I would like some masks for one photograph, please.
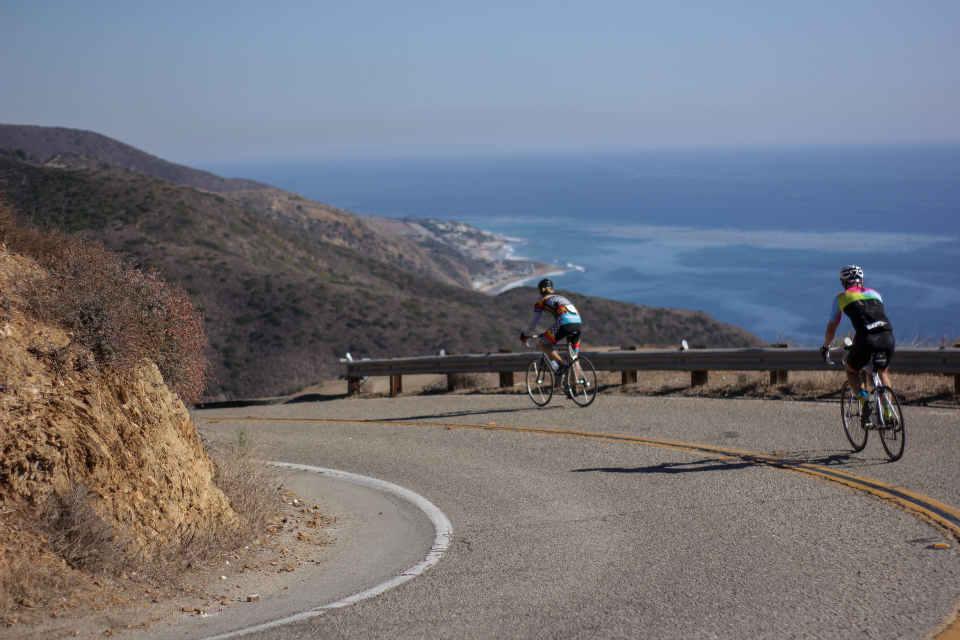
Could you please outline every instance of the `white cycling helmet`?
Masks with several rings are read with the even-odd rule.
[[[857,282],[858,283],[863,281],[864,274],[862,269],[858,266],[854,265],[849,265],[840,270],[840,278],[843,283]]]

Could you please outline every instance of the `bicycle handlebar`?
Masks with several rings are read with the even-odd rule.
[[[535,345],[531,345],[530,342],[531,340],[535,340],[541,337],[542,334],[536,334],[528,336],[527,335],[527,339],[523,343],[525,347],[533,349],[538,347]]]
[[[838,348],[828,349],[826,354],[824,358],[824,362],[830,366],[834,366],[835,364],[830,357],[830,352],[840,350],[845,351],[849,351],[852,345],[845,345]]]

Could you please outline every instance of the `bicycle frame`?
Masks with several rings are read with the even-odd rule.
[[[869,431],[874,430],[878,432],[884,449],[891,461],[899,460],[903,453],[905,433],[903,415],[896,392],[891,388],[883,384],[876,369],[876,352],[858,373],[861,381],[861,389],[867,394],[867,401],[858,407],[858,401],[853,394],[853,387],[846,381],[841,390],[841,413],[847,437],[855,451],[861,451],[866,444]],[[824,359],[827,364],[834,365],[827,352]],[[849,350],[851,344],[847,338],[844,349]],[[845,354],[843,362],[846,366],[848,354]]]
[[[559,379],[560,387],[564,393],[582,407],[587,406],[592,403],[596,395],[596,372],[589,360],[581,359],[571,344],[566,342],[566,360],[560,355],[565,368]],[[535,387],[531,386],[528,368],[528,392],[537,406],[544,406],[551,399],[553,385],[549,385],[552,390],[548,393],[542,393],[543,377],[538,373],[535,378]],[[539,363],[534,371],[549,371],[552,378],[558,374],[553,368],[556,364],[541,349],[538,358],[530,364]],[[523,343],[529,348],[535,348],[528,340]],[[531,340],[540,336],[531,336]]]
[[[575,353],[571,344],[569,342],[564,343],[566,355],[564,359],[564,353],[559,349],[557,349],[558,352],[565,365],[572,365],[575,361],[579,359],[579,355]],[[531,349],[539,349],[539,345],[531,345],[530,341],[542,337],[539,335],[528,336],[528,340],[524,342],[524,345]],[[550,357],[540,349],[540,359],[547,363],[548,367],[549,365]],[[555,349],[558,345],[554,345]]]

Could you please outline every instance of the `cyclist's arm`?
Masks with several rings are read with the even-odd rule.
[[[838,327],[842,318],[842,313],[839,304],[839,298],[834,298],[831,309],[825,334],[824,343],[825,346],[829,347],[835,336]]]
[[[832,322],[828,322],[827,328],[825,334],[823,345],[829,347],[835,337],[839,322],[836,323]]]
[[[535,330],[540,320],[542,314],[542,310],[536,310],[533,315],[531,322],[527,328],[523,333],[526,335],[531,335]]]

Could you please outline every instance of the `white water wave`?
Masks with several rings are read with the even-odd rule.
[[[588,231],[595,237],[608,237],[626,240],[653,241],[664,244],[683,245],[690,248],[704,248],[738,246],[749,246],[766,249],[794,249],[799,250],[848,251],[853,247],[887,251],[911,251],[932,245],[957,242],[958,237],[927,234],[910,234],[883,232],[856,231],[829,233],[763,230],[751,231],[732,229],[706,229],[638,225],[594,228]]]

